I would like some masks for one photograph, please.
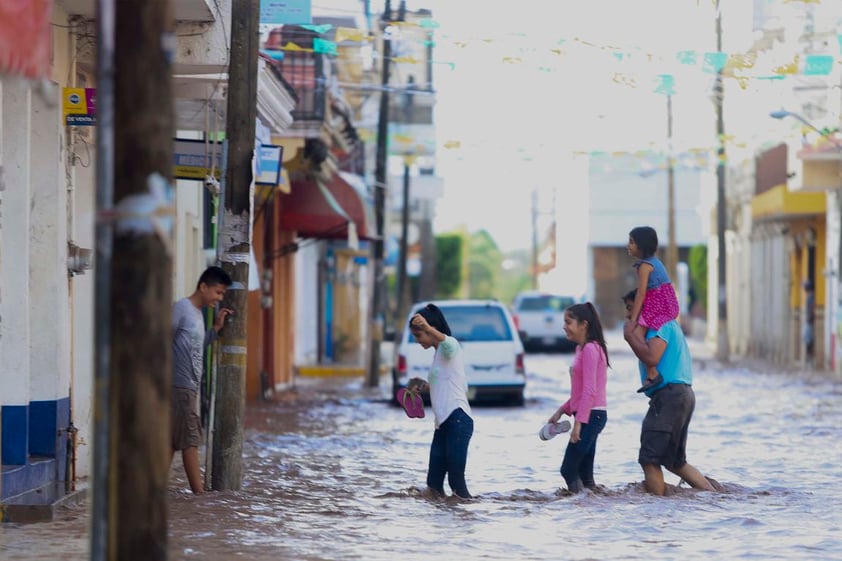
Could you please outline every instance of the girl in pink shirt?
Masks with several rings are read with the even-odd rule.
[[[585,488],[594,489],[596,485],[593,474],[595,453],[597,440],[607,421],[607,369],[610,365],[602,327],[598,314],[592,304],[575,304],[565,310],[564,329],[568,339],[577,343],[574,361],[571,367],[571,397],[549,418],[549,422],[556,423],[563,414],[573,416],[575,421],[560,470],[570,492],[576,493]]]

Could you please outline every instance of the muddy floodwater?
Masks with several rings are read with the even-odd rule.
[[[598,444],[595,473],[603,492],[567,496],[559,471],[567,435],[542,442],[537,431],[569,391],[569,354],[528,354],[528,393],[525,407],[474,406],[475,431],[468,455],[467,482],[476,499],[469,502],[430,499],[424,492],[427,456],[433,428],[432,412],[424,419],[411,419],[388,402],[389,381],[385,377],[381,388],[366,388],[360,379],[300,380],[296,400],[250,407],[247,418],[243,490],[194,497],[187,492],[179,461],[174,465],[170,499],[170,559],[225,561],[233,559],[322,561],[533,560],[791,560],[842,559],[842,384],[828,376],[720,366],[711,361],[697,363],[695,385],[697,405],[688,444],[688,460],[724,486],[724,493],[695,492],[682,485],[668,498],[651,497],[642,491],[642,473],[636,461],[640,425],[648,400],[637,393],[636,361],[615,333],[609,347],[613,369],[609,371],[608,422]],[[88,559],[87,513],[85,505],[64,511],[56,522],[22,526],[0,525],[0,560],[58,559],[72,561]]]

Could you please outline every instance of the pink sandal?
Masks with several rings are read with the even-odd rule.
[[[418,392],[405,388],[400,388],[396,393],[396,399],[403,407],[408,417],[413,418],[424,418],[425,414],[423,398]]]

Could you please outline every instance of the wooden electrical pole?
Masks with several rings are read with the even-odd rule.
[[[111,265],[110,325],[111,331],[110,430],[107,475],[108,513],[107,560],[122,561],[166,559],[167,527],[167,488],[171,455],[170,426],[172,263],[171,224],[171,208],[173,116],[171,69],[174,20],[168,0],[141,2],[116,2],[115,25],[114,122],[114,178],[114,209],[102,209],[101,219],[113,222],[113,257]]]
[[[716,124],[716,132],[718,140],[717,159],[717,227],[718,252],[717,259],[718,301],[717,348],[716,355],[719,360],[726,362],[730,360],[727,314],[726,249],[725,237],[726,227],[726,180],[725,173],[726,158],[724,117],[723,113],[724,95],[723,73],[721,68],[717,70],[715,90]],[[717,52],[722,52],[722,29],[720,0],[716,0],[716,42]]]
[[[400,327],[411,304],[411,300],[408,289],[409,282],[407,269],[409,244],[408,236],[410,217],[410,202],[411,166],[415,157],[409,153],[404,154],[401,218],[401,231],[399,260],[397,274],[397,287],[394,323],[395,328],[396,344],[404,332]],[[405,88],[403,114],[403,122],[409,131],[414,119],[413,112],[415,89],[414,77],[410,75]],[[402,1],[399,20],[404,20],[405,3]]]
[[[534,185],[531,194],[531,274],[531,288],[535,291],[538,287],[539,265],[538,256],[539,252],[538,231],[538,187]]]
[[[376,238],[372,246],[373,295],[370,316],[370,348],[369,365],[366,382],[368,387],[377,387],[379,383],[381,359],[381,347],[384,329],[385,289],[384,266],[385,227],[385,207],[387,183],[388,137],[389,111],[389,89],[391,54],[391,40],[386,29],[391,23],[392,13],[390,0],[386,0],[384,13],[382,18],[383,34],[383,48],[380,101],[377,134],[375,170],[374,203]]]
[[[676,230],[675,174],[675,161],[673,145],[673,128],[672,95],[667,95],[668,169],[668,235],[667,258],[667,269],[670,277],[674,284],[678,282],[677,275],[678,253]]]
[[[259,0],[232,0],[226,124],[226,133],[228,150],[224,189],[224,209],[218,237],[221,266],[232,278],[233,284],[228,290],[222,306],[235,310],[232,320],[221,333],[219,360],[217,372],[212,451],[211,486],[213,490],[239,490],[242,483],[243,420],[245,404],[245,378],[247,358],[247,295],[251,241],[251,186],[253,178],[252,160],[254,151],[257,110],[257,69],[259,42]]]

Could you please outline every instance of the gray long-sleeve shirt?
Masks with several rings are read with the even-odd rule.
[[[214,329],[206,329],[202,312],[186,297],[174,303],[172,315],[173,349],[173,370],[172,387],[183,388],[198,392],[203,368],[203,357],[205,347],[218,337]]]

